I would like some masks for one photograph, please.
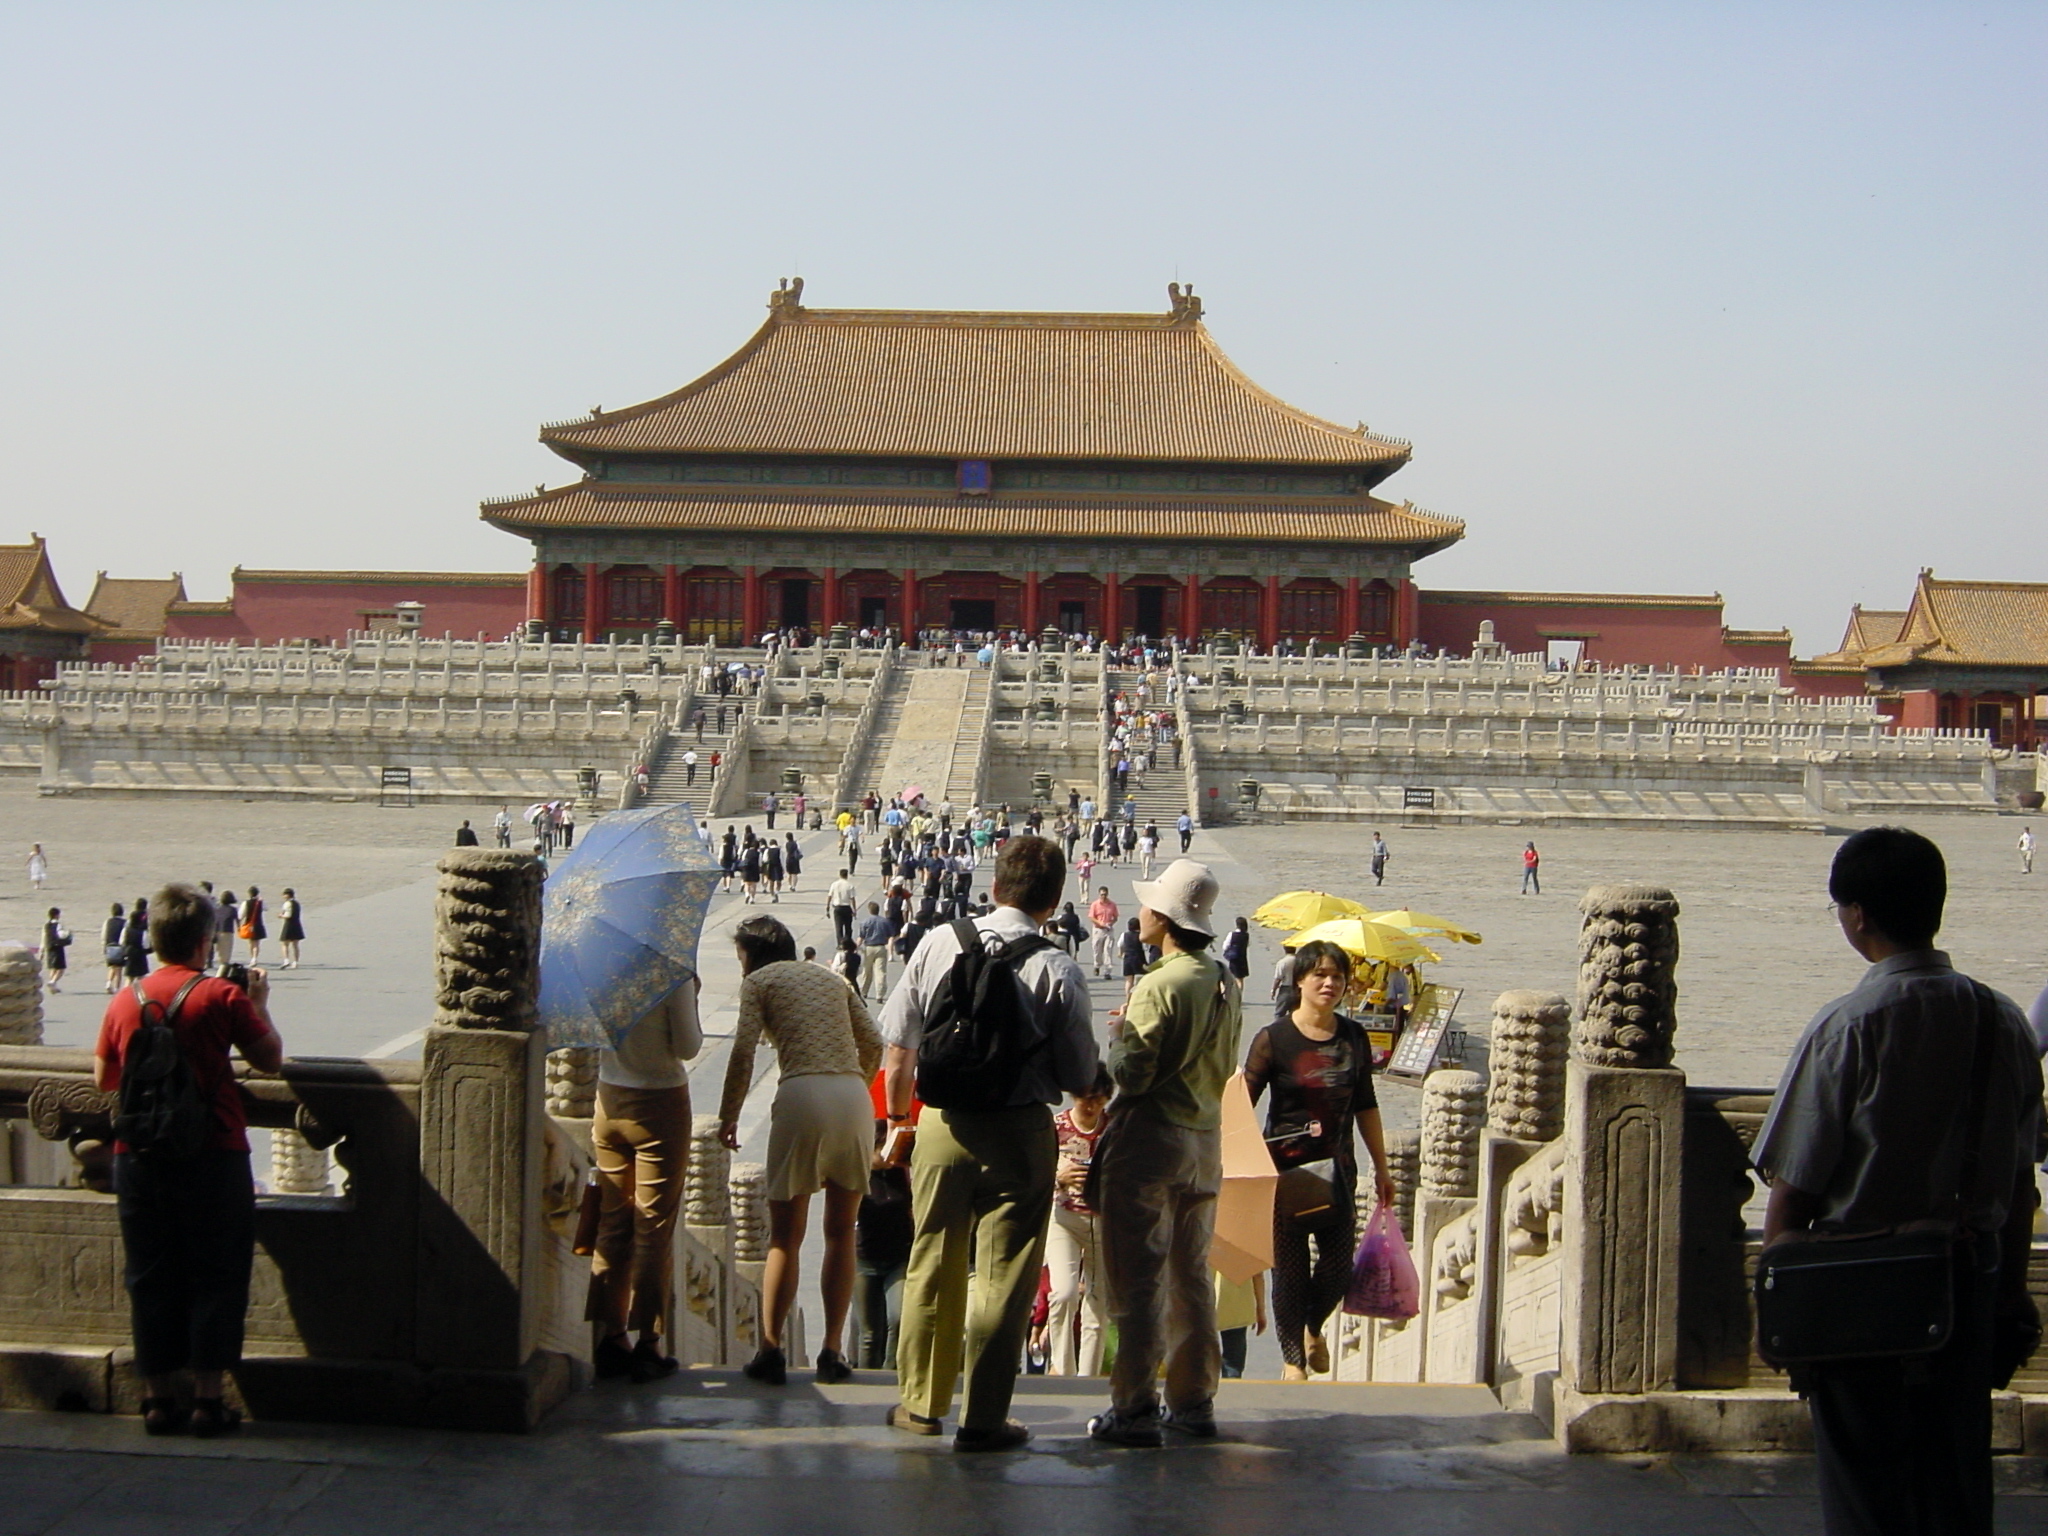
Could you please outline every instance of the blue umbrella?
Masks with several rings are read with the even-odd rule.
[[[722,874],[700,837],[688,806],[660,806],[610,814],[588,828],[573,851],[554,865],[544,889],[539,1016],[553,1046],[616,1047],[636,1021],[696,973],[698,943],[710,898]]]

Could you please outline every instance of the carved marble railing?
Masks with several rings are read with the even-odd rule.
[[[419,1061],[291,1060],[276,1077],[237,1068],[237,1084],[253,1125],[284,1141],[272,1154],[271,1181],[307,1191],[260,1196],[245,1358],[233,1383],[255,1417],[525,1430],[590,1373],[591,1327],[583,1320],[590,1262],[569,1252],[580,1194],[591,1163],[589,1119],[549,1115],[544,1083],[545,1036],[533,1031],[541,871],[530,855],[459,849],[442,859],[436,935],[436,1008]],[[0,1406],[135,1412],[142,1392],[128,1353],[130,1322],[114,1197],[107,1192],[110,1102],[92,1086],[89,1052],[0,1045],[0,1128],[54,1150],[33,1182],[23,1182],[24,1159],[8,1158],[15,1180],[0,1191]],[[692,1207],[691,1228],[676,1235],[678,1302],[669,1335],[692,1362],[728,1363],[751,1351],[759,1282],[733,1254],[729,1195],[721,1188]],[[323,1154],[330,1150],[341,1176],[336,1187]]]

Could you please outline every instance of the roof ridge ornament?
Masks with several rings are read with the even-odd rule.
[[[1191,282],[1184,286],[1178,282],[1169,282],[1168,291],[1171,305],[1170,320],[1177,323],[1191,323],[1200,321],[1203,315],[1202,301],[1197,297]]]
[[[770,294],[768,307],[773,314],[793,314],[802,310],[801,300],[805,282],[801,276],[781,279],[777,289]]]

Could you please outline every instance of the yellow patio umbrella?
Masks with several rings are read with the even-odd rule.
[[[1360,902],[1318,891],[1300,890],[1281,894],[1266,902],[1253,913],[1252,919],[1266,928],[1300,931],[1337,918],[1363,918],[1371,915],[1369,909]]]
[[[1442,958],[1414,935],[1375,920],[1346,917],[1332,920],[1294,934],[1282,941],[1284,949],[1296,949],[1307,942],[1318,941],[1334,943],[1355,958],[1403,966],[1422,961],[1438,963]]]
[[[1465,929],[1445,919],[1407,909],[1397,909],[1390,911],[1375,911],[1370,915],[1374,922],[1419,934],[1441,937],[1452,941],[1477,945],[1482,943],[1482,936],[1476,932]]]

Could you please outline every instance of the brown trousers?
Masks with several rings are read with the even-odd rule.
[[[688,1085],[662,1089],[636,1089],[599,1083],[592,1137],[602,1193],[600,1222],[593,1255],[586,1319],[603,1324],[607,1336],[630,1330],[663,1330],[670,1296],[674,1229],[684,1190],[692,1125]]]

